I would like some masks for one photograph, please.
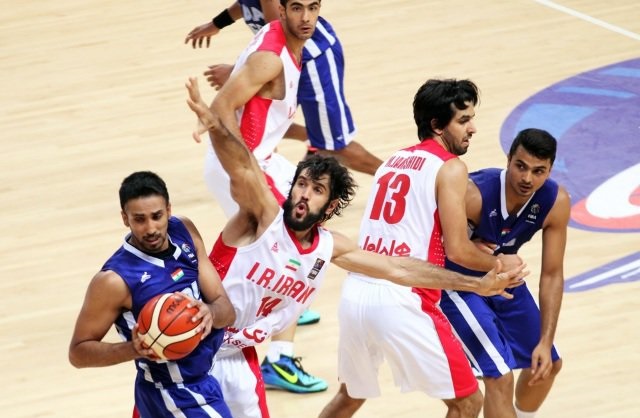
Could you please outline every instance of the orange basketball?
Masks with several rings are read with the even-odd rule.
[[[147,302],[138,316],[138,332],[143,338],[143,346],[151,348],[160,359],[169,360],[177,360],[184,357],[193,351],[201,340],[201,332],[195,332],[201,321],[192,322],[192,317],[198,312],[198,308],[194,307],[188,308],[189,298],[176,293],[159,294]]]

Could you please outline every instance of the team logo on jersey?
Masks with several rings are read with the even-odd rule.
[[[533,214],[538,214],[540,211],[540,205],[537,203],[536,203],[531,206],[530,211]]]
[[[311,271],[307,277],[311,280],[314,280],[317,276],[325,263],[325,260],[323,260],[319,258],[317,258]]]
[[[498,213],[496,209],[495,209],[491,210],[491,211],[489,215],[490,219],[492,217],[494,217],[498,216]]]
[[[182,269],[181,268],[177,268],[171,275],[171,277],[173,281],[177,281],[184,277],[184,273]]]
[[[276,242],[272,245],[271,250],[272,252],[277,253],[279,252],[278,243]]]
[[[151,278],[151,275],[149,274],[145,271],[141,276],[140,281],[142,283],[144,283]]]
[[[183,252],[187,254],[187,255],[190,259],[195,257],[195,255],[192,250],[190,246],[186,243],[182,243],[181,248]]]
[[[507,235],[507,234],[511,232],[511,228],[503,228],[501,231],[501,236]]]

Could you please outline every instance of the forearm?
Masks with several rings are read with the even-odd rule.
[[[208,305],[212,313],[213,319],[213,327],[217,329],[221,329],[229,326],[233,324],[236,318],[235,311],[227,296],[219,296],[216,300]]]
[[[540,280],[539,299],[541,322],[541,330],[540,341],[549,345],[553,344],[558,323],[563,295],[564,285],[562,277],[556,278],[546,278],[543,276]]]
[[[398,284],[413,287],[437,289],[448,289],[474,292],[480,289],[480,278],[468,276],[442,268],[415,258],[407,257],[396,257],[398,266],[393,271],[388,279]]]
[[[251,154],[241,138],[239,129],[236,136],[232,131],[228,129],[223,119],[219,119],[219,123],[209,127],[209,135],[215,152],[223,167],[229,174],[242,163],[246,166],[250,166]]]
[[[484,252],[477,248],[472,242],[466,239],[464,241],[450,245],[445,242],[445,252],[449,260],[468,269],[484,272],[491,270],[495,266],[496,256]]]
[[[139,357],[131,341],[116,343],[110,343],[98,341],[86,341],[76,345],[69,353],[69,359],[72,365],[77,368],[96,367],[101,367],[110,366],[133,360]]]
[[[238,2],[234,2],[231,6],[227,8],[222,11],[212,19],[213,25],[219,29],[222,29],[232,24],[237,20],[243,17],[242,14],[242,10],[240,5]]]

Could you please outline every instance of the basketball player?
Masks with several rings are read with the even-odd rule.
[[[218,275],[208,258],[200,234],[189,219],[172,216],[167,188],[163,180],[152,172],[136,172],[124,179],[119,190],[122,220],[130,230],[122,246],[114,253],[90,282],[70,343],[69,358],[72,365],[79,368],[108,366],[134,360],[137,370],[135,385],[135,402],[142,418],[181,417],[232,417],[223,399],[218,381],[209,374],[213,357],[222,343],[223,329],[234,322],[235,314]],[[138,314],[147,301],[159,294],[181,292],[191,300],[190,306],[197,306],[199,311],[192,320],[203,319],[199,329],[203,330],[202,340],[193,352],[178,361],[156,361],[152,350],[143,348],[136,324]],[[112,343],[102,340],[113,324],[125,342]]]
[[[238,138],[242,138],[258,160],[280,202],[285,201],[296,167],[274,150],[293,121],[297,105],[297,96],[304,45],[314,32],[320,9],[320,0],[288,1],[284,1],[278,6],[270,6],[268,10],[279,6],[279,18],[263,25],[247,48],[241,54],[236,63],[232,76],[215,98],[214,105],[225,122]],[[325,380],[307,373],[302,367],[299,359],[294,358],[294,342],[296,323],[273,337],[262,366],[266,385],[299,393],[325,391],[328,386]],[[205,180],[208,188],[222,207],[228,219],[239,209],[230,193],[229,178],[209,144],[205,162]],[[310,314],[304,311],[300,318],[307,318]],[[295,380],[289,377],[295,375]]]
[[[323,18],[319,16],[313,36],[307,41],[303,50],[300,82],[297,95],[298,103],[301,105],[306,127],[294,123],[287,132],[286,137],[303,141],[309,140],[311,145],[310,150],[334,156],[351,169],[372,175],[382,162],[379,158],[367,151],[361,144],[354,140],[356,130],[349,107],[345,99],[343,87],[344,81],[344,59],[342,45],[332,26]],[[223,28],[232,24],[237,20],[243,18],[247,26],[255,33],[268,22],[279,19],[277,2],[272,0],[237,0],[229,8],[225,9],[209,22],[196,27],[186,36],[185,43],[191,42],[194,47],[202,47],[206,39],[206,48],[210,45],[211,37],[217,34]],[[221,87],[229,77],[232,66],[224,64],[211,65],[205,74],[213,87]]]
[[[495,265],[496,257],[481,251],[467,237],[464,207],[464,198],[468,176],[466,166],[457,156],[464,154],[476,129],[474,119],[479,96],[477,86],[469,80],[433,79],[423,84],[416,93],[413,104],[419,143],[396,152],[377,170],[372,190],[361,225],[359,243],[362,249],[372,252],[419,258],[439,266],[444,266],[445,254],[466,265],[478,267]],[[390,281],[380,280],[370,272],[356,272],[349,274],[343,285],[339,311],[340,334],[338,354],[340,389],[319,415],[324,418],[351,417],[370,398],[381,395],[377,380],[379,365],[387,359],[396,382],[403,392],[419,390],[433,397],[442,399],[448,408],[447,417],[478,417],[482,404],[482,394],[460,343],[455,337],[447,320],[438,307],[440,288],[419,289],[400,286]],[[518,265],[522,262],[517,255],[497,257],[507,265]]]
[[[520,284],[524,266],[496,275],[501,269],[501,263],[481,280],[471,281],[466,277],[414,258],[385,256],[362,250],[343,235],[323,228],[321,224],[334,215],[339,215],[353,197],[355,185],[347,169],[332,157],[313,155],[299,163],[288,198],[281,207],[271,191],[255,157],[240,138],[227,129],[218,115],[202,101],[195,78],[186,83],[190,96],[188,106],[198,115],[201,125],[207,128],[215,151],[231,179],[232,194],[240,209],[225,225],[210,256],[236,309],[237,321],[227,329],[223,345],[215,358],[213,374],[220,379],[225,399],[235,417],[269,417],[255,346],[270,336],[293,323],[301,312],[317,296],[330,260],[345,269],[388,279],[403,285],[444,288],[453,287],[482,293],[510,295],[499,288]]]
[[[448,291],[443,293],[441,307],[464,345],[472,364],[482,377],[485,386],[484,413],[485,418],[532,418],[543,403],[562,364],[553,342],[559,316],[564,287],[563,266],[567,229],[570,213],[570,199],[566,190],[549,178],[556,153],[556,140],[548,132],[538,129],[525,129],[517,135],[510,148],[506,170],[492,168],[471,173],[466,196],[466,212],[473,239],[481,240],[492,254],[515,254],[538,230],[542,230],[542,259],[539,286],[539,308],[526,285],[512,290],[517,302],[499,297],[482,297],[468,292]],[[447,262],[447,267],[467,274],[480,275],[485,273],[469,271],[452,262]],[[515,408],[514,403],[514,369],[522,369],[515,388]]]

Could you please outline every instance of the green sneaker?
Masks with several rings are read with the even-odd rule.
[[[299,326],[304,325],[308,325],[318,323],[320,320],[320,314],[317,312],[309,309],[305,309],[305,310],[299,317],[297,321],[297,325]]]
[[[328,386],[325,380],[313,376],[304,371],[301,364],[301,357],[294,358],[289,356],[281,355],[279,361],[271,363],[266,357],[261,365],[261,370],[266,387],[271,388],[283,389],[295,393],[313,393],[327,390]]]

